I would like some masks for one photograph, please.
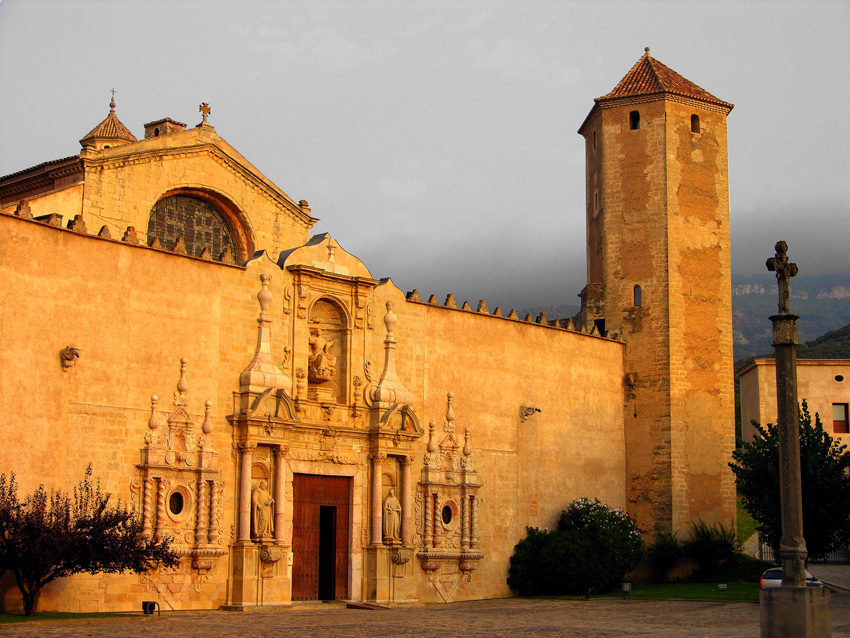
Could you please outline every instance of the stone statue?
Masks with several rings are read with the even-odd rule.
[[[253,520],[255,536],[260,537],[267,536],[271,536],[273,532],[273,508],[274,500],[268,490],[268,486],[267,481],[261,480],[258,486],[253,489],[252,496]]]
[[[308,377],[311,382],[316,383],[323,383],[332,379],[335,372],[336,357],[330,354],[331,349],[335,342],[334,340],[326,340],[322,335],[322,329],[313,327],[309,341],[310,350],[309,361],[309,370]]]
[[[394,490],[390,489],[384,504],[384,538],[388,540],[391,539],[400,539],[400,525],[402,508],[400,503],[394,494]]]

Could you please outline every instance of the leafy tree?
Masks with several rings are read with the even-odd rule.
[[[109,494],[102,494],[99,483],[92,483],[90,465],[84,477],[74,489],[73,498],[61,491],[47,493],[43,485],[22,500],[18,498],[15,475],[0,474],[0,574],[7,570],[13,572],[18,587],[22,594],[25,615],[35,615],[42,588],[56,579],[83,572],[94,573],[145,572],[158,566],[177,567],[178,557],[170,548],[171,538],[158,541],[143,537],[141,522],[134,512],[119,502],[111,507]]]
[[[819,559],[836,549],[846,547],[850,541],[850,477],[847,473],[850,457],[846,445],[837,443],[824,429],[818,414],[813,426],[807,404],[804,400],[799,419],[804,535],[810,559]],[[779,434],[777,425],[768,424],[766,429],[753,420],[757,433],[752,443],[743,443],[741,448],[733,452],[733,462],[730,466],[735,474],[738,489],[743,498],[744,506],[756,521],[756,528],[764,542],[772,547],[777,557],[782,534],[779,469]]]
[[[644,553],[643,542],[632,519],[623,511],[608,506],[596,499],[579,498],[575,500],[561,513],[556,530],[550,533],[533,528],[527,528],[527,537],[515,546],[515,552],[510,561],[508,585],[523,595],[577,593],[586,593],[591,587],[600,592],[617,587],[627,571],[634,569],[642,561]]]

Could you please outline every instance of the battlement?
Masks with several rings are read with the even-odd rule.
[[[164,252],[196,260],[204,261],[229,266],[242,268],[241,264],[236,264],[235,257],[229,249],[214,257],[209,247],[204,248],[200,255],[196,256],[187,253],[184,240],[179,238],[170,246],[164,246],[157,237],[149,242],[145,241],[145,234],[137,232],[133,226],[127,226],[120,240],[114,236],[108,225],[103,224],[96,234],[90,233],[82,215],[77,214],[63,226],[63,215],[53,213],[36,216],[32,215],[28,202],[23,201],[18,204],[13,212],[3,211],[2,216],[17,218],[24,221],[50,227],[62,232],[69,232],[96,240],[103,240],[115,243],[123,243],[138,248],[153,250]]]
[[[594,324],[589,331],[584,326],[576,327],[572,318],[549,320],[543,311],[535,318],[529,313],[522,320],[516,310],[512,308],[507,316],[503,314],[500,307],[496,307],[494,311],[490,314],[485,300],[479,300],[477,308],[474,312],[468,301],[464,301],[462,306],[458,309],[454,295],[449,293],[442,305],[438,303],[436,295],[432,294],[426,302],[421,299],[417,289],[415,289],[406,293],[406,300],[409,302],[462,312],[474,313],[502,320],[526,323],[543,327],[577,333],[617,341],[623,341],[620,333],[605,331],[601,334]]]

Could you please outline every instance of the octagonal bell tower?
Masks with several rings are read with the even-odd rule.
[[[734,479],[727,465],[734,447],[734,412],[729,213],[726,118],[732,107],[651,57],[648,50],[609,94],[598,98],[578,132],[586,139],[587,286],[582,292],[581,320],[587,329],[621,333],[626,344],[624,388],[625,404],[626,478],[628,508],[646,534],[658,529],[679,530],[696,521],[735,523]]]

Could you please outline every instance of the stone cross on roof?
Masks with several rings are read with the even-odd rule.
[[[785,241],[780,241],[775,244],[776,255],[766,261],[766,266],[769,272],[776,272],[779,292],[778,309],[778,314],[787,314],[789,310],[790,287],[789,284],[790,278],[798,274],[798,268],[796,264],[788,261],[787,256],[787,245]]]
[[[205,102],[200,105],[199,110],[202,114],[203,120],[202,124],[207,124],[207,118],[211,112],[211,108],[209,107],[208,103]]]

